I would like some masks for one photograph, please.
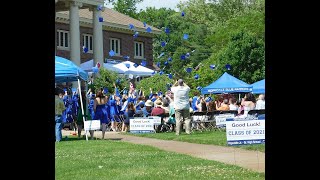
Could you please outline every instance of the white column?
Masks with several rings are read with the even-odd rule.
[[[70,3],[70,13],[69,11],[70,17],[70,58],[76,65],[80,66],[80,35],[79,16],[79,7],[83,6],[81,5],[83,4],[75,1],[71,2]]]
[[[101,11],[98,10],[96,6],[95,6],[91,9],[93,9],[93,54],[94,66],[98,61],[102,67],[104,62],[103,48],[103,36],[102,23],[104,22],[99,22],[99,18],[101,15]]]

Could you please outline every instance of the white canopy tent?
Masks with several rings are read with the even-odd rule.
[[[121,70],[125,71],[124,74],[131,74],[137,76],[152,76],[152,72],[153,74],[154,70],[152,70],[143,66],[139,65],[138,67],[134,67],[134,63],[130,61],[125,61],[118,64],[114,64],[116,65],[112,66],[118,69],[122,69]],[[128,64],[130,64],[130,66],[129,68],[125,65]]]
[[[124,74],[128,75],[131,74],[135,76],[152,76],[152,73],[155,71],[153,70],[140,65],[138,67],[134,67],[134,63],[130,61],[125,61],[117,64],[113,63],[104,63],[103,67],[109,70],[115,71],[120,74]],[[81,69],[85,70],[87,72],[92,72],[92,67],[94,67],[93,60],[88,60],[90,61],[85,62],[80,65]],[[127,68],[126,64],[129,64],[130,66],[131,67]]]
[[[80,68],[87,72],[92,72],[92,68],[95,66],[93,60],[93,59],[80,64]],[[114,67],[115,63],[104,63],[103,66],[106,69],[112,71],[114,71],[120,74],[124,74],[126,72],[122,70]]]

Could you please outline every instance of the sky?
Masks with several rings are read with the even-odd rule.
[[[174,11],[178,11],[178,7],[177,9],[176,6],[180,1],[183,2],[185,2],[189,0],[145,0],[143,2],[136,4],[138,12],[141,9],[145,10],[147,6],[148,7],[155,7],[157,9],[164,7],[165,8],[170,8],[176,10]],[[112,8],[113,7],[110,2],[109,6],[108,4],[107,6],[108,8]]]

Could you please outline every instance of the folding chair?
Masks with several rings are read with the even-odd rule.
[[[206,115],[206,112],[194,112],[192,116],[192,125],[191,129],[194,130],[198,130],[202,132],[202,129],[206,129],[206,127],[202,124]]]

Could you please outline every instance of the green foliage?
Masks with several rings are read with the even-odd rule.
[[[120,83],[116,85],[118,89],[122,89],[124,88],[127,81],[124,77],[117,74],[116,72],[110,71],[102,67],[101,67],[99,71],[99,76],[94,79],[93,88],[97,90],[101,88],[108,88],[108,92],[112,94],[114,93],[114,85],[112,84],[116,83],[116,80],[119,79],[120,81]]]
[[[148,78],[143,79],[136,85],[137,89],[140,89],[142,86],[145,95],[149,95],[150,91],[149,89],[152,88],[153,92],[158,92],[159,88],[163,93],[167,91],[168,84],[172,83],[173,85],[174,81],[173,79],[169,79],[167,75],[166,74],[162,74],[162,75],[157,74],[153,76]]]
[[[225,71],[224,64],[229,64],[233,67],[229,73],[246,82],[250,83],[264,78],[264,63],[265,15],[264,10],[265,4],[264,0],[192,0],[185,2],[181,2],[178,6],[179,10],[185,12],[185,16],[181,17],[181,12],[175,12],[171,9],[159,8],[161,9],[149,8],[139,11],[138,16],[141,21],[145,21],[149,24],[164,31],[155,37],[153,45],[154,55],[154,63],[161,62],[161,68],[166,73],[172,73],[174,79],[182,78],[191,87],[191,94],[195,91],[197,86],[205,87],[221,76]],[[190,52],[190,57],[185,60],[181,60],[180,56]],[[164,67],[164,63],[169,57],[174,61],[170,62],[168,66]],[[214,64],[219,67],[215,70],[209,68],[209,64]],[[188,67],[194,68],[190,74],[184,70]],[[165,27],[170,28],[170,35],[164,32]],[[185,40],[182,38],[185,33],[189,35],[189,39]],[[167,43],[165,47],[161,47],[161,40]],[[197,73],[200,77],[197,81],[193,78]],[[164,51],[164,56],[157,58]],[[199,66],[199,71],[194,69]],[[246,32],[246,34],[240,35],[242,32]]]
[[[141,2],[144,0],[117,0],[112,3],[113,7],[113,9],[119,12],[127,15],[133,18],[135,18],[137,17],[137,13],[136,4]]]

